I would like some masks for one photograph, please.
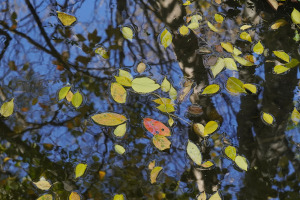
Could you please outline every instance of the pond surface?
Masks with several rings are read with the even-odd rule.
[[[276,12],[266,1],[239,1],[209,0],[185,2],[174,0],[155,1],[121,0],[8,0],[0,2],[0,105],[7,110],[12,108],[8,102],[14,105],[12,114],[7,115],[1,110],[0,127],[0,199],[79,199],[102,200],[110,199],[147,200],[178,199],[182,200],[197,199],[300,199],[299,164],[300,159],[299,96],[299,28],[290,17],[294,7],[299,10],[299,4],[283,3]]]

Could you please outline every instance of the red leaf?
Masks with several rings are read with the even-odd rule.
[[[163,123],[150,118],[144,118],[143,123],[145,127],[148,131],[154,135],[171,136],[171,134],[170,129],[163,124]]]

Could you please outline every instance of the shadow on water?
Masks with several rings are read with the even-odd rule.
[[[288,1],[282,4],[276,12],[266,1],[192,1],[190,6],[176,0],[137,0],[51,1],[10,0],[0,3],[0,101],[2,105],[14,98],[14,111],[12,115],[0,118],[0,199],[37,199],[47,194],[56,199],[68,199],[73,191],[83,199],[113,199],[118,194],[130,199],[196,199],[199,194],[206,194],[208,199],[213,195],[219,195],[224,199],[300,199],[299,164],[300,158],[299,115],[299,91],[298,86],[299,74],[297,65],[282,74],[274,74],[274,65],[285,65],[287,61],[280,60],[271,52],[281,50],[291,58],[299,60],[299,27],[293,24],[290,15],[294,7],[300,10],[299,4]],[[140,92],[130,85],[125,86],[126,103],[119,103],[110,88],[120,75],[120,69],[130,72],[125,80],[131,82],[130,77],[148,77],[160,85],[167,79],[177,94],[159,89],[152,92],[145,92],[147,85]],[[171,143],[170,147],[160,151],[153,143],[154,136],[143,125],[143,118],[151,118],[162,122],[171,129],[171,136],[166,137]],[[232,54],[221,47],[221,42],[229,42],[242,53],[240,57],[248,56],[254,66],[244,66],[235,61],[237,70],[221,69],[217,72],[212,69],[218,58],[232,58]],[[116,137],[116,126],[99,126],[91,117],[104,112],[119,113],[127,118],[125,136]],[[235,94],[231,93],[226,86],[229,77],[236,77],[244,83],[255,84],[257,91],[253,95],[250,90]],[[197,166],[187,154],[187,145],[191,142],[197,145],[202,155],[202,164],[208,161],[213,162],[213,167]],[[194,123],[206,124],[210,121],[216,121],[220,127],[204,139],[192,129]],[[153,99],[174,98],[174,111],[162,112]],[[232,145],[240,156],[246,158],[246,162],[242,159],[240,167],[227,156],[224,149]],[[57,10],[77,17],[76,22],[69,26],[59,21]],[[202,95],[203,88],[212,84],[219,84],[220,91],[212,95]],[[171,33],[172,41],[166,49],[160,39],[165,28]],[[240,39],[241,25],[251,25],[245,32],[250,34],[252,42]],[[88,164],[81,177],[75,178],[75,170],[78,164]],[[162,170],[154,182],[150,176],[154,166],[161,166]],[[272,125],[265,123],[262,117],[262,113],[270,113],[275,121]],[[66,86],[71,88],[66,97],[59,101],[59,90]],[[133,39],[124,39],[123,26],[133,30]],[[260,41],[265,49],[261,54],[253,53],[253,47]],[[285,25],[275,30],[270,27],[279,19],[286,19]],[[50,189],[35,185],[43,176],[50,185]],[[75,93],[83,95],[83,102],[76,107]],[[182,24],[189,27],[187,35],[178,33]],[[221,14],[225,20],[221,23],[216,23],[215,13]],[[125,153],[121,155],[115,144],[124,147]],[[211,22],[219,32],[208,27],[207,22]],[[122,99],[121,89],[115,93]],[[195,28],[187,25],[196,21]]]

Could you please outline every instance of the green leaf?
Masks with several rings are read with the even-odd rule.
[[[152,92],[160,88],[160,85],[158,84],[153,80],[147,77],[140,77],[142,78],[137,78],[133,79],[132,84],[132,86],[133,90],[139,93],[143,93],[143,94]]]
[[[202,164],[201,165],[202,167],[207,168],[208,168],[214,165],[211,161],[207,161]]]
[[[78,91],[73,95],[72,100],[72,105],[77,108],[80,106],[83,100],[83,98],[79,91]]]
[[[204,89],[202,93],[203,95],[206,94],[213,94],[217,93],[220,89],[220,86],[217,84],[213,84],[209,85],[205,88]]]
[[[0,114],[5,117],[8,117],[13,114],[14,108],[14,98],[9,101],[4,103],[3,104],[0,109]]]
[[[66,87],[61,88],[59,92],[59,100],[61,100],[65,98],[69,91],[71,87],[70,86],[66,86]]]
[[[218,33],[220,31],[208,21],[207,20],[207,24],[209,28],[213,31]]]
[[[114,147],[115,151],[119,154],[121,155],[125,153],[126,150],[125,149],[123,146],[116,144]]]
[[[192,160],[198,165],[201,166],[202,160],[202,156],[200,151],[198,147],[194,143],[189,140],[188,142],[187,149],[187,153]]]
[[[112,113],[106,112],[108,113],[103,113],[97,114],[91,117],[95,123],[106,126],[114,126],[119,125],[125,122],[128,119],[124,116],[116,113]]]
[[[127,71],[125,70],[119,69],[119,77],[124,77],[128,78],[131,82],[133,79],[133,78],[131,74]]]
[[[163,168],[159,166],[154,167],[151,171],[150,176],[151,185],[152,184],[156,183],[156,179],[159,174]]]
[[[247,161],[245,157],[241,156],[237,155],[239,156],[236,156],[235,160],[234,160],[238,167],[243,170],[246,171],[247,171],[248,167],[248,165]]]
[[[81,177],[84,173],[87,167],[87,164],[80,163],[78,164],[77,165],[75,169],[75,178]]]
[[[133,37],[133,32],[131,28],[127,27],[123,27],[122,29],[122,33],[124,38],[129,40],[132,41]]]
[[[165,77],[161,85],[161,90],[165,92],[168,92],[169,91],[171,87],[171,83],[168,81],[166,77]]]
[[[160,40],[162,45],[166,48],[172,43],[172,36],[170,32],[165,28],[161,34],[160,35]]]
[[[234,161],[236,157],[236,148],[232,146],[227,146],[225,149],[225,153],[227,157],[228,157]]]
[[[244,25],[240,27],[240,30],[244,30],[248,29],[252,27],[251,25]]]
[[[123,137],[125,135],[127,127],[126,123],[119,125],[115,128],[114,133],[115,136],[119,137]]]
[[[153,100],[153,101],[158,104],[164,104],[162,105],[167,104],[173,104],[171,99],[167,98],[160,98]]]
[[[300,12],[295,8],[294,8],[291,14],[291,18],[294,24],[295,23],[296,24],[300,24]]]
[[[214,77],[214,78],[222,71],[225,66],[224,59],[220,58],[218,58],[217,63],[215,65],[211,66],[211,70]]]
[[[290,60],[290,58],[288,54],[282,51],[273,51],[273,52],[275,55],[276,56],[281,59],[287,62],[291,61]]]
[[[245,91],[243,82],[238,79],[234,77],[229,77],[227,81],[226,86],[227,90],[233,93],[246,93],[246,89]]]
[[[171,128],[174,123],[174,121],[172,117],[169,117],[168,122],[168,123]]]

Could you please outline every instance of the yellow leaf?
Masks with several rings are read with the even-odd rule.
[[[174,104],[162,104],[156,107],[156,108],[163,112],[165,112],[170,113],[175,111],[175,109],[173,105]]]
[[[197,200],[207,200],[207,196],[205,192],[206,191],[202,192],[199,196],[198,194]]]
[[[290,58],[288,54],[282,51],[273,51],[273,52],[275,55],[276,56],[281,59],[287,62],[291,61],[290,60]]]
[[[271,27],[271,29],[275,30],[281,27],[282,26],[286,25],[287,23],[287,21],[283,19],[280,19],[276,21]]]
[[[200,135],[201,137],[205,137],[204,132],[204,126],[203,125],[199,123],[195,123],[194,125],[193,123],[193,130],[194,130],[196,134]]]
[[[263,53],[264,49],[264,48],[260,41],[254,46],[253,51],[253,52],[259,55]]]
[[[129,40],[132,41],[133,37],[133,32],[131,28],[125,26],[125,27],[122,28],[122,33],[124,38]]]
[[[198,14],[194,15],[191,17],[191,22],[200,22],[198,21],[202,20],[202,16]]]
[[[114,133],[115,136],[119,137],[123,137],[125,135],[127,127],[125,122],[124,124],[119,125],[115,128]]]
[[[4,103],[3,103],[0,109],[0,114],[5,117],[8,117],[13,114],[14,108],[14,98],[9,101]]]
[[[189,0],[184,3],[182,4],[186,6],[187,6],[191,4],[191,2]]]
[[[228,42],[224,43],[225,42],[221,42],[221,45],[227,52],[232,53],[234,49],[233,48],[232,44]]]
[[[300,61],[294,58],[292,58],[290,62],[285,64],[286,67],[290,68],[297,67],[295,66],[299,65],[300,62],[298,62]]]
[[[4,163],[12,159],[9,157],[5,157],[3,160]]]
[[[191,80],[187,80],[184,84],[184,88],[182,89],[178,98],[179,103],[180,102],[184,101],[185,97],[187,96],[190,91],[193,84],[193,81]]]
[[[160,98],[153,100],[153,101],[158,104],[164,104],[162,105],[167,104],[172,104],[172,100],[168,98]]]
[[[118,103],[125,103],[126,101],[127,96],[127,92],[123,86],[121,84],[117,83],[111,83],[111,95],[114,100]]]
[[[53,200],[53,198],[51,194],[46,194],[44,195],[43,195],[36,200]]]
[[[70,89],[66,96],[66,100],[69,102],[71,102],[74,95]]]
[[[114,126],[119,125],[125,122],[128,119],[124,116],[116,113],[111,113],[107,112],[109,113],[103,113],[92,116],[93,121],[101,125],[108,126]]]
[[[138,74],[139,73],[143,73],[144,72],[146,68],[146,64],[142,62],[138,64],[137,69]]]
[[[152,139],[153,143],[158,149],[162,151],[166,149],[169,149],[171,144],[171,142],[164,136],[160,135],[156,134],[158,135],[154,135],[154,137]]]
[[[238,49],[234,47],[233,52],[234,55],[237,56],[243,53]]]
[[[46,180],[45,180],[44,176],[43,178],[42,176],[38,182],[33,182],[39,189],[44,190],[49,190],[51,188],[51,184]]]
[[[81,104],[83,100],[83,98],[80,92],[78,91],[73,95],[72,100],[72,105],[76,108],[78,108]]]
[[[204,137],[205,137],[215,132],[218,128],[218,123],[214,121],[210,121],[205,125],[204,130]]]
[[[214,165],[211,161],[207,161],[205,162],[201,165],[201,166],[205,168],[208,168]]]
[[[123,146],[116,144],[114,147],[115,151],[119,154],[121,155],[125,153],[126,150],[125,149]]]
[[[274,122],[274,118],[271,114],[263,112],[262,114],[262,118],[265,123],[269,125],[272,125]]]
[[[73,16],[65,13],[64,12],[56,11],[57,13],[58,18],[63,25],[65,26],[69,26],[71,25],[77,20],[76,17]]]
[[[151,170],[150,176],[151,184],[157,183],[156,182],[157,177],[163,168],[159,166],[155,167]]]
[[[169,126],[171,127],[174,123],[174,121],[172,117],[169,117],[168,122]]]
[[[169,91],[171,87],[171,83],[168,81],[166,77],[165,77],[161,85],[161,90],[165,92],[168,92]]]
[[[154,160],[150,162],[148,166],[149,171],[150,170],[153,170],[155,166],[155,160]]]
[[[65,98],[69,91],[71,87],[67,86],[62,88],[61,88],[59,92],[59,100],[61,100]]]
[[[299,112],[295,107],[292,113],[291,118],[294,124],[297,125],[298,125],[298,124],[300,120],[300,113]]]
[[[76,192],[71,192],[70,197],[69,195],[69,200],[80,200],[80,195]]]
[[[245,89],[249,90],[251,93],[256,94],[257,92],[257,87],[255,85],[251,84],[245,84],[243,85],[244,89]]]
[[[234,161],[236,157],[236,148],[232,146],[228,146],[225,148],[225,152],[226,156]]]
[[[117,194],[115,195],[113,200],[124,200],[124,195],[122,194]]]
[[[202,94],[215,94],[216,93],[220,90],[220,86],[217,84],[213,84],[208,86],[203,90]]]
[[[289,70],[290,70],[290,68],[280,65],[276,65],[273,70],[275,72],[273,73],[280,74],[281,74]]]
[[[225,67],[230,70],[233,70],[238,71],[237,66],[235,62],[232,58],[224,58]]]
[[[80,163],[78,164],[77,165],[75,169],[75,178],[81,177],[84,173],[87,167],[87,164]]]
[[[172,36],[170,32],[165,28],[161,34],[160,37],[161,44],[165,47],[163,48],[167,48],[172,42]]]
[[[210,200],[222,200],[222,197],[221,199],[220,195],[218,191],[212,195],[209,199]]]
[[[125,70],[119,69],[119,77],[124,77],[128,78],[131,82],[133,79],[133,78],[131,74],[127,71]]]
[[[252,55],[245,55],[244,58],[250,62],[253,63],[255,62],[255,57]]]
[[[218,33],[220,31],[208,21],[207,20],[207,24],[209,28],[213,31]]]
[[[116,81],[120,84],[127,87],[131,87],[132,85],[132,81],[126,77],[115,76]]]
[[[252,66],[255,65],[251,62],[243,58],[238,56],[232,55],[235,60],[239,63],[244,66]]]
[[[296,9],[294,8],[291,14],[291,18],[293,22],[293,23],[298,24],[300,24],[300,12]]]
[[[170,98],[173,100],[173,101],[177,99],[177,92],[173,86],[171,86],[169,93]]]
[[[216,21],[216,22],[221,23],[223,22],[224,18],[223,16],[219,14],[215,14],[214,17]]]
[[[216,0],[214,1],[218,4],[221,4],[222,2],[222,0]]]
[[[104,180],[106,173],[105,171],[99,171],[99,178],[101,181]]]
[[[99,54],[100,55],[105,59],[108,59],[109,58],[109,54],[107,50],[106,49],[102,47],[97,47],[99,48],[95,49],[95,53]]]
[[[187,153],[192,160],[198,165],[201,166],[202,160],[202,156],[200,151],[198,147],[194,143],[189,140],[187,146]]]
[[[160,85],[158,84],[153,80],[147,77],[140,77],[142,78],[137,78],[133,79],[132,84],[132,86],[133,90],[139,93],[143,93],[143,94],[152,92],[160,88]]]
[[[240,35],[240,38],[247,41],[252,42],[251,36],[246,32],[242,32]]]
[[[211,66],[211,70],[214,77],[214,78],[222,71],[225,66],[224,59],[220,58],[219,57],[215,65]]]
[[[229,77],[227,81],[226,86],[227,90],[233,93],[246,93],[246,92],[243,86],[244,85],[243,82],[238,79],[234,77]]]
[[[197,22],[191,22],[188,26],[188,28],[193,30],[194,29],[198,29],[199,27],[199,23]]]
[[[234,160],[238,167],[243,170],[246,171],[247,171],[248,167],[248,165],[247,161],[245,157],[241,156],[237,155],[239,156],[236,156],[235,160]]]
[[[244,25],[240,27],[240,30],[245,30],[252,27],[251,25]]]

